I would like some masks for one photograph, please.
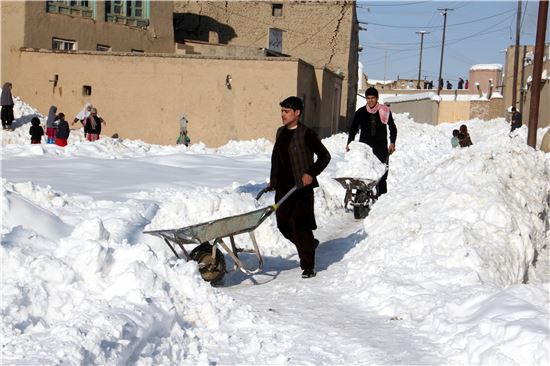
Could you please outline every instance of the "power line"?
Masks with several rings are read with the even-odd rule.
[[[364,9],[367,9],[371,7],[384,7],[401,6],[416,5],[425,3],[429,3],[431,1],[420,1],[416,2],[402,2],[395,4],[376,4],[368,5],[356,4],[356,7]]]
[[[439,28],[442,26],[428,26],[424,27],[414,26],[406,26],[392,25],[380,24],[382,23],[366,22],[360,21],[358,22],[363,24],[370,25],[375,25],[385,27],[403,29],[407,29],[430,28]],[[481,18],[480,18],[470,21],[448,25],[446,26],[448,27],[452,27],[457,26],[474,23],[480,21],[500,16],[507,13],[510,14],[511,10],[506,10],[506,11],[493,15]]]

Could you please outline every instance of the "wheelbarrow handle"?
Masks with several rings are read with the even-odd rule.
[[[298,185],[295,185],[277,202],[273,205],[272,206],[274,210],[274,211],[278,209],[281,204],[291,195],[297,190],[299,189]]]
[[[267,186],[260,191],[257,195],[255,199],[258,200],[259,200],[261,196],[265,193],[270,191],[274,189],[272,187],[268,185],[269,186]]]
[[[294,185],[278,202],[271,206],[272,207],[274,211],[291,195],[300,187],[298,185]],[[259,200],[262,195],[267,192],[274,190],[271,186],[267,186],[261,190],[256,197],[256,200]]]

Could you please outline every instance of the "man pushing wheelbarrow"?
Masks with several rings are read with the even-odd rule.
[[[319,186],[316,178],[329,164],[331,157],[329,152],[314,132],[299,121],[303,110],[303,102],[297,97],[291,96],[281,102],[281,117],[283,126],[278,129],[271,159],[270,188],[275,189],[275,201],[277,202],[296,185],[301,188],[292,194],[276,211],[277,226],[282,235],[293,243],[297,247],[302,273],[302,278],[310,278],[315,276],[315,252],[319,242],[312,233],[317,227],[314,212],[314,194],[313,189]],[[317,159],[313,161],[316,154]]]
[[[315,277],[315,251],[319,242],[314,238],[312,230],[317,228],[314,213],[314,199],[313,188],[318,187],[318,183],[315,177],[323,171],[330,161],[330,154],[314,132],[299,122],[303,107],[301,100],[296,97],[289,97],[280,103],[282,121],[284,126],[278,129],[272,156],[270,183],[256,198],[269,190],[275,190],[275,204],[250,212],[176,229],[146,231],[145,233],[157,236],[163,239],[177,258],[196,261],[199,266],[199,271],[203,279],[214,284],[221,283],[226,272],[225,258],[218,247],[223,248],[241,272],[251,275],[260,272],[263,267],[263,260],[254,235],[254,230],[274,212],[276,213],[277,225],[282,234],[297,247],[303,278]],[[244,250],[237,247],[234,237],[248,232],[258,261],[258,267],[254,269],[246,268],[238,254]],[[198,245],[189,253],[185,248],[186,243]],[[227,237],[230,241],[229,244],[224,241]],[[317,160],[313,161],[316,154]]]

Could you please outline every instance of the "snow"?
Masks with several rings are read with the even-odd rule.
[[[161,239],[142,233],[146,230],[177,228],[250,211],[273,203],[273,193],[264,195],[258,203],[253,197],[268,181],[272,145],[268,140],[233,141],[215,150],[200,143],[188,147],[151,145],[141,141],[103,138],[93,143],[85,141],[81,130],[72,130],[66,149],[51,145],[30,145],[28,133],[29,119],[37,114],[45,124],[45,118],[35,109],[16,99],[14,132],[0,131],[2,147],[2,230],[1,257],[2,364],[138,364],[143,365],[252,364],[256,365],[435,364],[547,365],[550,361],[549,334],[550,155],[527,147],[525,126],[511,133],[505,119],[464,121],[436,126],[416,122],[399,113],[394,116],[398,128],[397,151],[391,156],[387,194],[378,199],[366,220],[356,220],[343,207],[344,190],[333,178],[345,174],[377,176],[379,166],[368,147],[352,142],[350,152],[345,154],[346,134],[339,134],[323,140],[333,159],[320,177],[316,197],[317,236],[321,241],[317,254],[317,277],[302,281],[295,248],[280,235],[272,216],[254,231],[266,263],[263,273],[251,277],[237,271],[226,274],[223,286],[213,287],[201,279],[195,262],[177,261]],[[460,149],[450,148],[451,131],[466,122],[475,145]],[[249,266],[257,264],[252,254],[241,253],[242,260]],[[247,235],[236,238],[241,247],[252,248]],[[539,142],[548,128],[538,130]]]
[[[502,70],[502,68],[503,68],[501,64],[475,64],[477,65],[473,65],[470,67],[470,71],[483,70]]]

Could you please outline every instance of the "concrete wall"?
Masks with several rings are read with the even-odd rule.
[[[434,125],[438,124],[438,118],[439,104],[434,101],[430,99],[424,99],[420,100],[415,100],[399,102],[384,103],[389,104],[392,111],[392,113],[409,113],[409,116],[415,120],[416,122],[429,124]]]
[[[283,29],[282,53],[303,59],[317,68],[327,67],[334,71],[338,70],[344,78],[341,104],[340,129],[346,129],[348,118],[352,118],[355,108],[357,84],[358,52],[358,26],[354,1],[281,1],[277,2],[257,1],[174,1],[174,19],[176,40],[191,39],[206,42],[216,39],[220,43],[232,45],[262,48],[268,48],[268,28]],[[272,16],[272,7],[274,3],[283,4],[282,16]],[[212,32],[216,33],[218,37],[212,37]]]
[[[86,102],[92,102],[107,123],[103,134],[110,135],[116,133],[123,138],[141,139],[150,143],[173,144],[178,136],[178,121],[181,113],[186,113],[190,120],[189,133],[193,142],[202,141],[211,146],[219,146],[231,139],[253,139],[261,137],[273,139],[275,129],[281,124],[279,102],[291,94],[306,98],[305,124],[324,134],[327,130],[325,126],[330,123],[320,110],[322,94],[316,79],[316,72],[327,73],[326,86],[332,88],[342,81],[327,70],[315,71],[313,67],[298,59],[282,58],[254,59],[220,59],[197,56],[158,55],[93,52],[59,52],[27,50],[21,52],[16,67],[27,72],[15,74],[13,79],[15,94],[45,114],[52,103],[71,120]],[[84,96],[82,90],[83,85],[92,86],[92,96]],[[59,83],[55,88],[48,80],[55,74],[59,74]],[[227,75],[231,75],[232,81],[231,89],[226,86]]]
[[[471,101],[446,101],[444,100],[439,103],[438,123],[450,122],[454,122],[462,120],[468,120],[470,115]]]
[[[474,100],[470,101],[470,106],[469,115],[466,119],[471,119],[478,118],[484,120],[489,120],[497,118],[502,117],[502,113],[504,100],[503,98],[494,98],[488,101],[486,100]]]

